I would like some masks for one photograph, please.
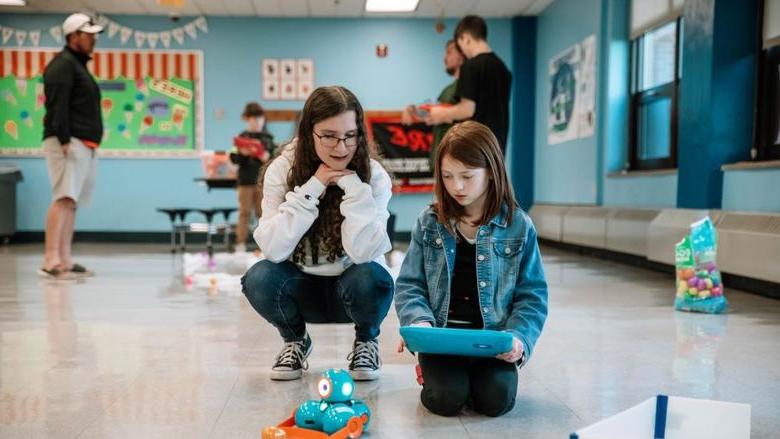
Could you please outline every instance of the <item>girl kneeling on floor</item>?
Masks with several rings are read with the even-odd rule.
[[[377,337],[392,300],[394,284],[383,257],[392,247],[387,233],[388,205],[393,190],[390,176],[370,154],[362,107],[353,93],[342,87],[333,86],[316,88],[305,103],[295,139],[268,165],[261,182],[261,216],[253,236],[266,259],[255,264],[242,279],[243,291],[254,309],[278,330],[285,343],[271,367],[270,378],[277,380],[300,379],[313,345],[305,323],[354,323],[355,339],[348,360],[348,370],[355,380],[372,380],[379,377],[380,363]]]
[[[452,127],[442,139],[436,158],[435,175],[436,202],[419,216],[412,232],[412,240],[396,283],[395,306],[402,326],[417,325],[509,331],[513,336],[513,349],[494,358],[484,358],[423,354],[418,357],[423,381],[422,404],[433,413],[445,416],[457,415],[469,401],[476,412],[499,417],[513,408],[517,391],[518,369],[528,362],[547,315],[547,287],[535,229],[529,217],[519,208],[506,174],[504,160],[496,138],[487,127],[477,122],[467,121]],[[399,352],[405,347],[401,341]]]

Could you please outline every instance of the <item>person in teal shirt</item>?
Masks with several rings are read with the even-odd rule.
[[[458,45],[454,40],[449,40],[446,45],[446,50],[444,58],[445,69],[448,75],[452,76],[454,80],[442,90],[437,99],[438,103],[455,105],[460,101],[456,92],[458,79],[460,72],[460,68],[463,63],[465,58]],[[431,162],[433,165],[433,158],[439,143],[452,124],[448,123],[444,123],[432,126],[433,136],[433,140],[430,153]],[[420,120],[417,116],[417,110],[414,105],[408,105],[402,113],[402,123],[409,124]]]

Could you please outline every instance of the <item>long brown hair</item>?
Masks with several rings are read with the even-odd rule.
[[[511,223],[514,209],[518,207],[511,184],[508,179],[502,153],[496,138],[490,129],[481,123],[473,121],[467,121],[455,125],[449,129],[441,141],[435,159],[434,175],[435,179],[435,194],[437,202],[432,205],[440,223],[452,234],[456,235],[451,223],[453,219],[458,220],[464,218],[466,214],[465,210],[446,190],[441,172],[443,158],[448,155],[453,159],[458,161],[471,168],[483,168],[487,170],[489,181],[484,209],[477,225],[482,225],[486,224],[499,213],[504,205],[507,207],[507,222]]]
[[[363,109],[355,95],[346,88],[338,86],[328,86],[315,89],[305,103],[298,126],[293,161],[287,177],[288,191],[304,184],[313,176],[322,162],[316,154],[313,126],[321,121],[349,111],[354,111],[356,116],[357,136],[358,143],[354,155],[347,168],[356,172],[361,181],[368,183],[371,179],[370,162],[372,154],[367,139]],[[305,263],[306,243],[308,241],[313,264],[318,264],[319,252],[321,243],[329,263],[344,255],[341,239],[341,225],[344,219],[339,209],[344,192],[339,186],[331,185],[326,188],[324,196],[319,201],[319,214],[315,221],[299,242],[293,254],[293,263]],[[263,181],[259,180],[261,197]]]

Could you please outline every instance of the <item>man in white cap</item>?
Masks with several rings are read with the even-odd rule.
[[[88,204],[94,185],[97,157],[96,152],[103,135],[99,87],[86,66],[94,49],[97,33],[102,32],[102,26],[95,24],[92,18],[82,13],[75,13],[66,18],[63,24],[63,33],[66,39],[66,47],[53,58],[44,71],[45,109],[43,151],[46,158],[53,196],[46,220],[44,263],[39,272],[42,276],[59,279],[87,276],[93,274],[83,266],[72,261],[71,252],[76,208]]]

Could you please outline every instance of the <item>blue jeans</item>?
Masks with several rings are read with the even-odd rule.
[[[305,273],[289,260],[277,264],[264,259],[251,267],[241,280],[243,291],[253,308],[278,330],[285,342],[300,340],[305,336],[305,323],[354,323],[357,341],[366,341],[377,338],[381,324],[388,312],[393,297],[394,283],[389,273],[380,265],[374,262],[352,265],[339,276],[318,276]]]

